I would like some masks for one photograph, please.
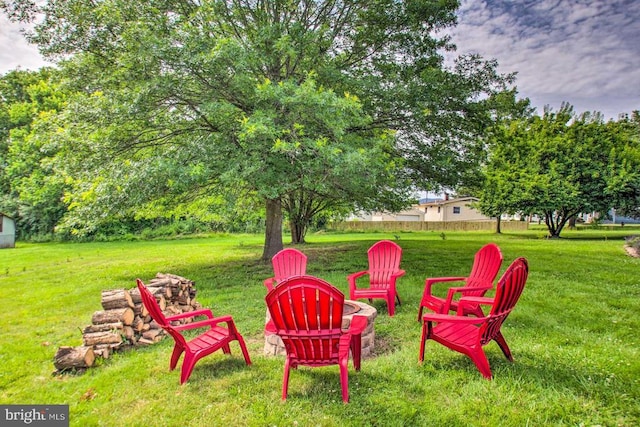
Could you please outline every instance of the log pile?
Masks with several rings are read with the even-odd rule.
[[[58,372],[88,368],[92,366],[96,356],[108,358],[112,352],[136,346],[144,346],[153,344],[161,340],[165,334],[164,330],[153,320],[143,305],[138,288],[101,291],[101,298],[102,309],[93,313],[90,324],[82,329],[83,345],[78,347],[60,347],[54,358],[54,365]],[[196,291],[194,282],[183,277],[171,274],[157,273],[155,277],[146,284],[166,316],[189,312],[203,307],[195,300]],[[192,322],[192,318],[180,319],[181,323]]]

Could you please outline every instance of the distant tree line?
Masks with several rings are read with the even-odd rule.
[[[542,116],[533,115],[503,120],[487,132],[489,152],[488,161],[483,169],[483,180],[476,189],[481,201],[477,205],[484,214],[498,218],[503,214],[537,215],[545,221],[550,237],[559,237],[562,230],[578,214],[595,212],[605,217],[612,208],[619,214],[640,218],[640,114],[637,110],[630,115],[624,115],[616,121],[604,121],[601,114],[595,113],[574,114],[572,106],[565,103],[556,113],[547,107]]]

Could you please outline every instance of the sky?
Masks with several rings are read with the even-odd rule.
[[[608,119],[617,119],[619,114],[640,110],[640,0],[463,0],[459,13],[458,25],[452,32],[459,53],[478,53],[486,59],[497,59],[500,72],[517,72],[516,84],[520,97],[528,99],[541,115],[546,104],[557,112],[563,101],[570,103],[577,113],[599,111]]]
[[[572,104],[577,113],[599,111],[608,119],[617,119],[618,114],[640,110],[640,0],[462,0],[457,26],[451,32],[459,53],[477,53],[486,59],[496,59],[502,73],[517,72],[516,84],[520,98],[529,98],[539,115],[547,105],[557,111],[563,101]],[[9,23],[4,15],[0,15],[0,75],[17,68],[33,70],[45,65],[36,48],[27,43],[16,25]]]

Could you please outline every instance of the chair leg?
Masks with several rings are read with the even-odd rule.
[[[184,350],[184,348],[176,343],[174,346],[170,361],[170,370],[174,370],[176,367],[180,357]]]
[[[353,335],[351,341],[351,347],[350,345],[354,365],[355,371],[359,371],[361,367],[361,335],[360,334],[356,335]]]
[[[480,346],[478,349],[470,351],[470,352],[466,354],[470,357],[482,375],[487,379],[492,380],[492,375],[489,363],[484,352]]]
[[[285,361],[284,370],[283,382],[282,395],[282,400],[285,401],[287,397],[288,391],[289,380],[290,370],[290,361],[288,357]]]
[[[240,334],[237,334],[236,338],[240,346],[244,358],[247,365],[251,365],[251,361],[245,342],[243,338]]]
[[[185,357],[182,364],[181,373],[180,384],[184,384],[187,381],[191,374],[197,360],[192,353],[185,352]]]
[[[510,350],[501,332],[498,332],[498,333],[494,339],[497,343],[501,349],[506,358],[511,362],[513,362],[513,358]]]
[[[388,296],[386,300],[387,300],[388,312],[390,317],[393,317],[395,314],[395,297],[393,296]]]
[[[418,316],[417,321],[420,322],[422,321],[423,307],[422,302],[419,307],[418,314]]]
[[[419,354],[419,361],[421,364],[424,360],[424,357],[426,341],[429,337],[430,335],[428,323],[423,321],[421,337],[421,340]]]
[[[342,399],[344,403],[349,403],[348,378],[348,358],[345,357],[344,359],[340,361],[339,365],[340,373],[340,377],[342,393]]]
[[[227,345],[223,345],[222,348],[224,354],[231,354],[231,350],[229,344],[225,344]]]

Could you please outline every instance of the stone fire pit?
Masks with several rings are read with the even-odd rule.
[[[374,348],[374,321],[377,315],[377,310],[373,307],[359,301],[345,300],[344,305],[342,328],[344,330],[348,329],[354,315],[366,316],[368,320],[367,326],[363,332],[361,342],[362,342],[361,357],[364,358],[370,357]],[[283,342],[278,335],[265,331],[265,340],[264,351],[265,355],[270,356],[285,355],[285,350]],[[267,310],[266,323],[271,319]]]

